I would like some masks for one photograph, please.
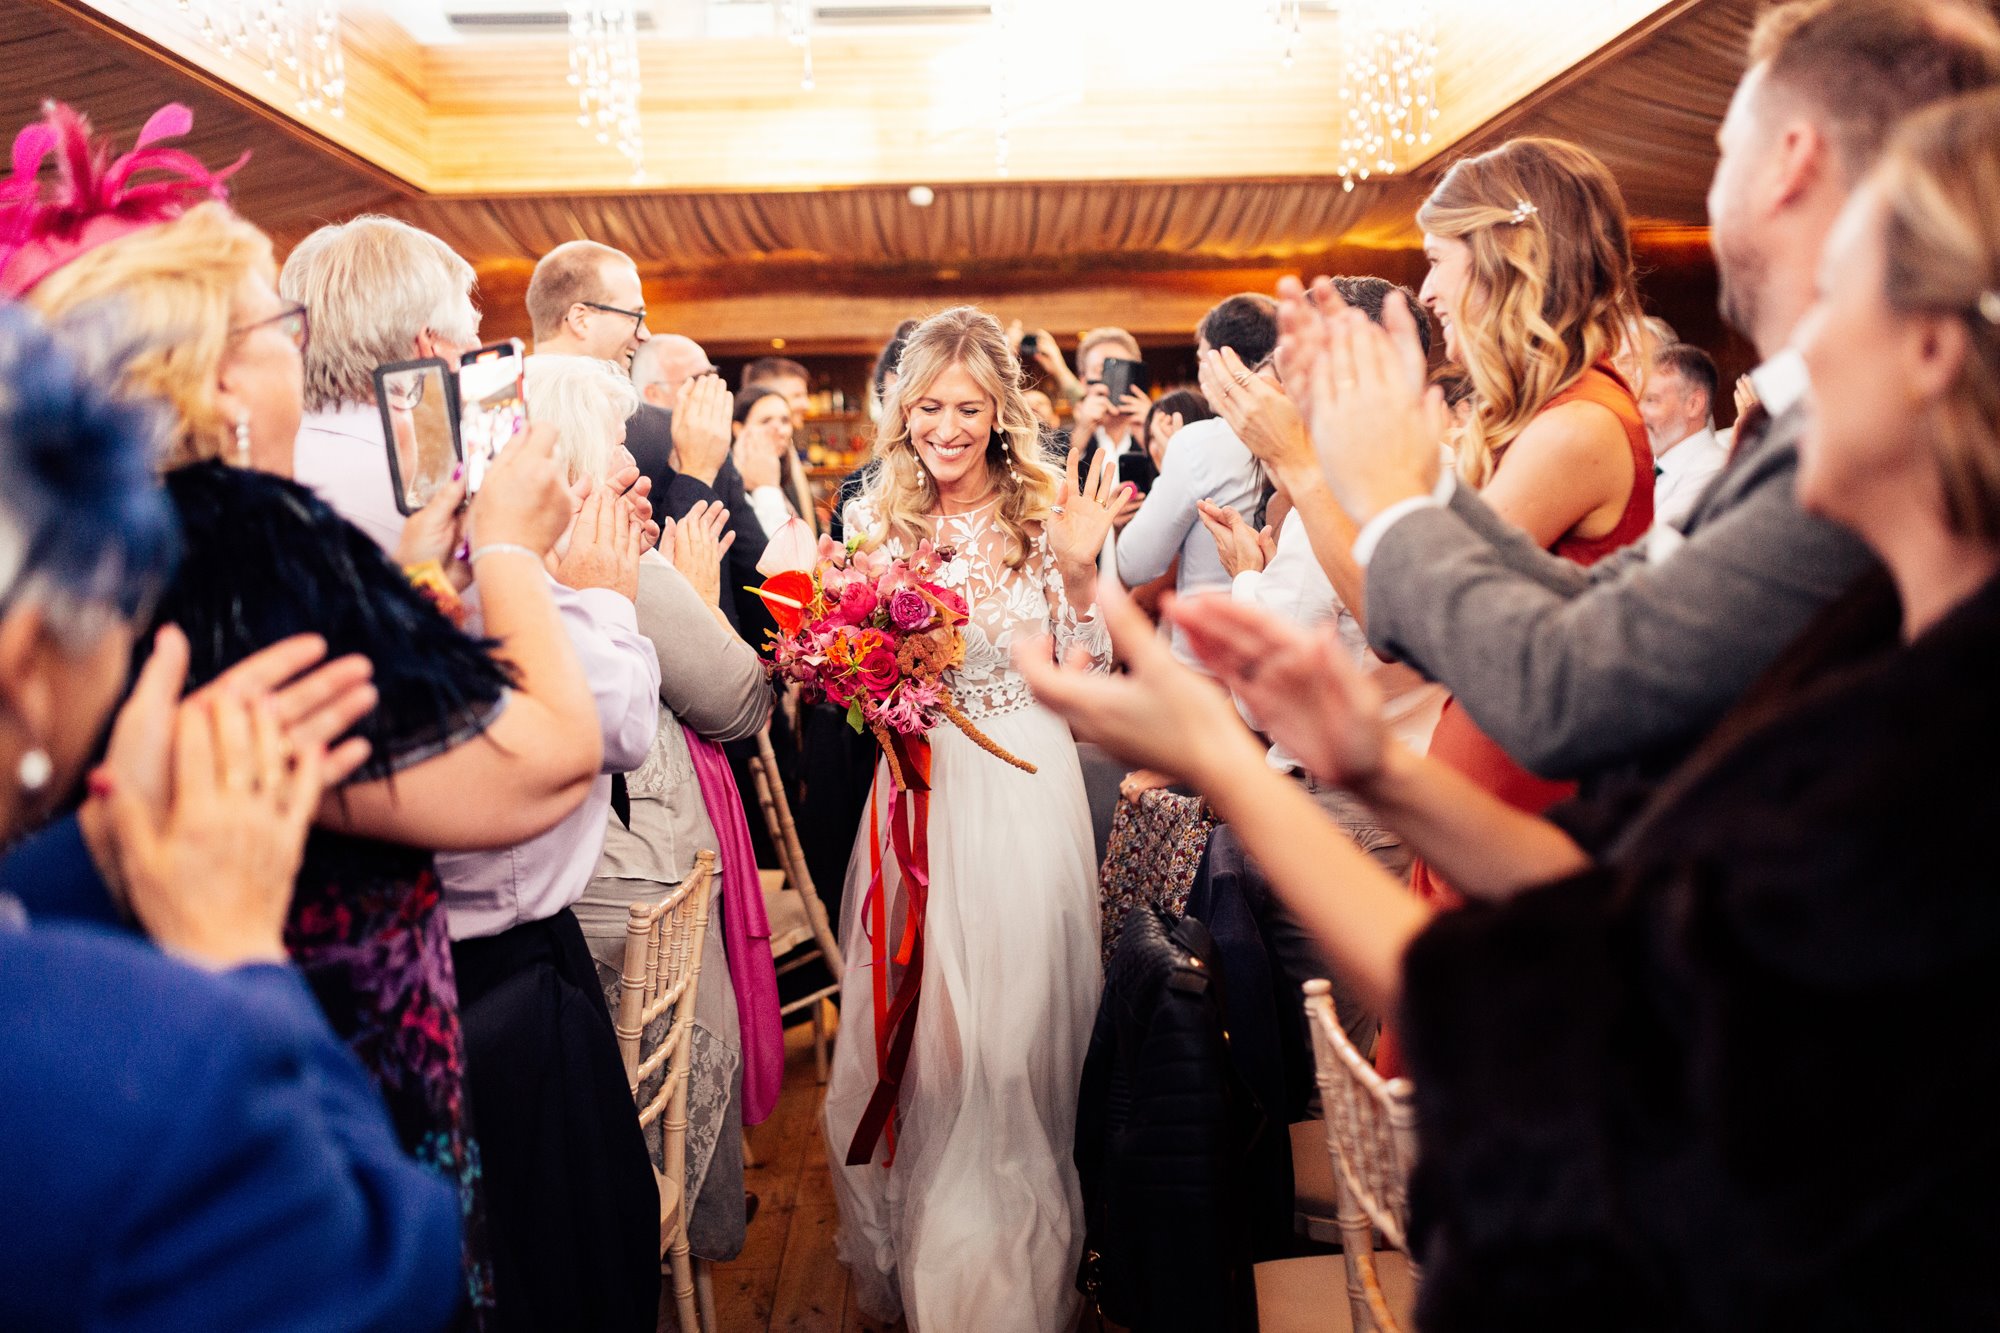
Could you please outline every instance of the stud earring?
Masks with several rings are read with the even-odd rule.
[[[249,467],[251,451],[250,416],[247,408],[239,410],[234,423],[234,443],[236,458],[236,464],[240,467]]]
[[[23,790],[31,793],[41,790],[50,780],[53,770],[52,761],[46,751],[38,747],[29,750],[22,755],[18,765],[17,778]]]

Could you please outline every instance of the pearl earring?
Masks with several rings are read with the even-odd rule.
[[[1010,442],[1004,436],[1001,443],[1003,457],[1010,480],[1018,484],[1020,480],[1020,476],[1014,466],[1013,455]]]
[[[31,793],[41,790],[49,781],[53,772],[52,761],[46,751],[38,747],[29,750],[23,754],[19,762],[17,773],[18,780],[23,790]]]
[[[234,423],[234,442],[237,466],[249,467],[251,451],[250,418],[249,410],[245,408],[239,410]]]

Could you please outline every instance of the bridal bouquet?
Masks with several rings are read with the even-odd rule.
[[[767,579],[755,592],[769,607],[779,627],[772,641],[772,674],[798,684],[807,700],[823,699],[846,709],[850,727],[877,737],[900,789],[916,778],[927,783],[928,755],[918,743],[933,728],[949,722],[989,753],[1032,774],[1034,766],[1008,753],[988,738],[956,706],[943,677],[964,661],[967,606],[962,595],[938,582],[939,573],[955,554],[924,541],[906,560],[859,548],[858,540],[843,547],[824,536],[812,547],[808,530],[795,518],[774,536],[758,569]]]

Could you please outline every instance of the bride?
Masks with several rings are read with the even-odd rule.
[[[849,960],[824,1122],[841,1215],[839,1250],[863,1312],[886,1321],[905,1313],[915,1333],[1063,1333],[1079,1312],[1074,1280],[1084,1230],[1072,1147],[1079,1079],[1100,990],[1094,843],[1074,741],[1065,723],[1036,703],[1008,660],[1014,640],[1052,635],[1055,653],[1109,666],[1111,644],[1095,609],[1096,559],[1124,499],[1102,451],[1083,486],[1073,446],[1066,481],[1041,460],[1035,421],[1020,391],[1018,363],[992,316],[966,306],[935,315],[910,336],[877,439],[875,479],[849,509],[848,528],[902,556],[927,539],[956,553],[938,578],[967,602],[966,661],[945,679],[956,703],[1002,749],[1037,766],[1033,775],[1006,764],[948,725],[933,731],[928,896],[914,1034],[891,1125],[864,1164],[843,1166],[879,1079],[868,897],[874,864],[882,864],[888,940],[903,939],[904,890],[886,834],[892,786],[882,763],[848,874],[841,945]]]

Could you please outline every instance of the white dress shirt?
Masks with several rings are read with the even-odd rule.
[[[1135,516],[1118,535],[1115,558],[1119,579],[1131,588],[1161,577],[1180,555],[1176,589],[1181,595],[1226,588],[1230,581],[1214,541],[1199,518],[1196,502],[1203,499],[1251,518],[1264,486],[1261,470],[1253,456],[1221,417],[1190,424],[1175,436],[1158,477]],[[1178,626],[1170,637],[1176,658],[1201,669]]]
[[[1383,692],[1385,723],[1393,737],[1417,754],[1425,754],[1448,692],[1405,665],[1382,662],[1367,645],[1365,630],[1340,599],[1314,553],[1303,519],[1295,510],[1288,514],[1277,538],[1276,551],[1264,570],[1239,572],[1231,584],[1234,599],[1257,605],[1307,629],[1334,620],[1339,641],[1348,656]],[[1304,771],[1304,765],[1280,745],[1272,744],[1266,759],[1274,769]],[[1239,700],[1239,710],[1251,727],[1261,729],[1261,724]]]
[[[590,686],[604,743],[602,773],[579,808],[542,835],[506,849],[436,856],[452,940],[496,935],[513,926],[551,916],[578,900],[591,882],[605,839],[612,775],[636,769],[646,758],[658,725],[660,670],[653,644],[639,633],[634,603],[608,589],[573,590],[549,579],[562,624]],[[326,503],[393,552],[404,521],[395,504],[379,416],[373,407],[346,407],[306,417],[295,449],[294,474]],[[463,598],[471,615],[465,628],[475,636],[483,631],[476,583]]]
[[[1704,427],[1660,454],[1657,461],[1658,471],[1655,486],[1655,523],[1678,525],[1690,513],[1711,480],[1723,470],[1729,455],[1712,427]]]

